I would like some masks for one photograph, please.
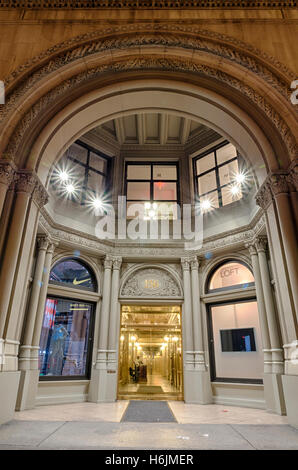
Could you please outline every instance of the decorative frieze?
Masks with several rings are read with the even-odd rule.
[[[287,194],[293,189],[297,190],[298,184],[298,167],[297,160],[294,161],[296,162],[292,164],[287,171],[281,170],[274,173],[269,174],[260,188],[256,196],[256,202],[262,209],[266,210],[272,202],[274,198],[280,194]]]
[[[164,297],[168,298],[177,297],[181,297],[182,293],[177,281],[170,273],[170,272],[164,269],[153,267],[155,268],[147,268],[135,270],[124,283],[121,289],[121,297]]]
[[[36,203],[39,208],[41,208],[45,205],[46,205],[49,199],[49,196],[44,186],[38,181],[34,189],[32,197],[33,201]]]

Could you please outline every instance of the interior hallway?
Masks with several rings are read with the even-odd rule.
[[[128,401],[118,401],[114,403],[95,404],[91,403],[65,404],[39,407],[32,410],[15,413],[14,420],[0,427],[0,449],[155,449],[252,449],[298,449],[298,430],[288,425],[286,417],[268,413],[262,410],[219,405],[191,405],[175,401],[168,403],[178,423],[161,423],[120,422],[129,403]]]

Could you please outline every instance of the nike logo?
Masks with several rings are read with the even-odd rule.
[[[78,281],[76,278],[73,280],[73,284],[76,285],[78,285],[86,282],[90,280],[90,278],[85,279],[81,280]]]

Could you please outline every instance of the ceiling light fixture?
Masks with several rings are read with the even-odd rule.
[[[235,177],[235,179],[238,184],[242,184],[245,180],[246,178],[244,174],[242,173],[238,173]]]
[[[211,204],[210,200],[206,199],[204,200],[203,200],[201,204],[201,208],[206,211],[210,209],[211,208]]]
[[[233,186],[232,186],[230,190],[232,191],[230,192],[234,195],[237,195],[239,193],[240,189],[240,187],[236,185],[235,185]]]
[[[75,188],[73,184],[70,183],[66,185],[66,190],[68,194],[73,194],[75,190]]]
[[[58,175],[61,181],[64,182],[68,181],[69,177],[69,174],[65,171],[60,171]]]

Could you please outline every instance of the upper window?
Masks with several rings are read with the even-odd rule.
[[[101,152],[78,140],[72,144],[59,162],[55,170],[52,175],[51,182],[52,186],[61,194],[66,195],[74,201],[83,205],[91,203],[97,198],[104,198],[109,190],[109,179],[111,163],[111,158]]]
[[[128,218],[133,217],[137,203],[144,215],[144,219],[159,219],[164,218],[177,219],[178,187],[178,167],[176,163],[141,163],[135,162],[126,164],[126,182],[127,214]]]
[[[239,155],[234,145],[225,142],[195,157],[193,161],[194,165],[195,186],[198,199],[204,212],[216,208],[227,205],[242,198],[243,193],[242,188],[242,183],[244,179],[243,168],[243,164]]]
[[[246,288],[254,285],[254,279],[253,275],[248,267],[240,262],[231,261],[233,262],[225,263],[216,269],[212,275],[210,279],[208,287],[208,291],[214,291],[230,289],[237,288]]]
[[[65,260],[58,262],[51,271],[50,276],[50,283],[55,284],[63,284],[73,288],[86,289],[93,291],[96,291],[97,289],[95,278],[92,272],[82,262],[75,259],[65,259]]]

